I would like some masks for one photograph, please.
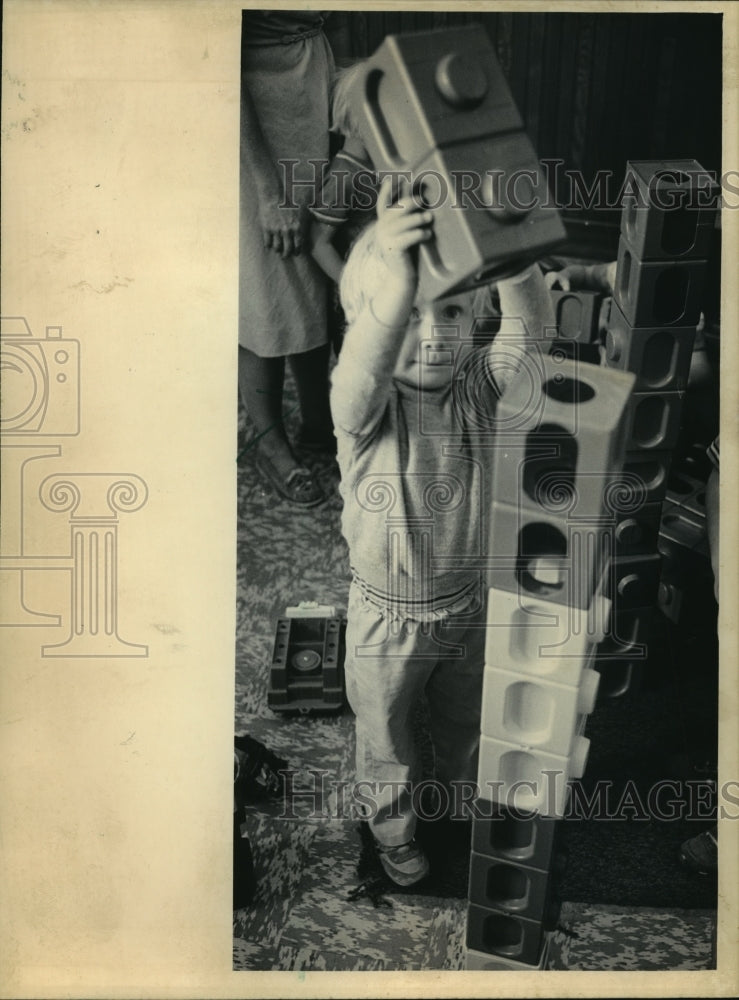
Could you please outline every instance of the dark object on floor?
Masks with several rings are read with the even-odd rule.
[[[250,842],[244,831],[243,816],[243,809],[236,809],[233,815],[233,910],[240,909],[250,904],[256,892],[257,885]]]
[[[243,908],[253,900],[257,886],[251,846],[246,830],[246,804],[277,798],[284,795],[285,784],[283,771],[287,768],[287,761],[277,756],[262,743],[247,735],[234,737],[234,797],[233,830],[233,909]]]
[[[261,474],[273,487],[281,497],[294,505],[307,508],[316,506],[326,501],[326,495],[309,470],[303,467],[296,467],[285,478],[281,475],[271,461],[257,449],[255,453],[255,463],[258,470]]]
[[[287,768],[287,761],[279,757],[258,741],[245,735],[234,737],[235,770],[234,779],[234,794],[237,810],[247,804],[283,796],[285,784],[283,771]]]
[[[717,826],[689,839],[682,844],[680,850],[680,861],[690,871],[700,875],[709,875],[717,872],[718,860]]]
[[[272,659],[268,697],[268,706],[275,712],[321,712],[340,711],[345,704],[344,667],[346,619],[335,617],[286,617],[278,620]]]

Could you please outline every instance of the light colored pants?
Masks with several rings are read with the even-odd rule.
[[[356,716],[356,799],[377,841],[389,847],[404,844],[413,837],[416,823],[413,788],[422,778],[421,763],[413,732],[413,721],[416,708],[425,691],[430,715],[430,733],[435,755],[436,780],[448,786],[451,781],[476,781],[482,682],[484,663],[485,625],[484,607],[434,623],[391,622],[364,600],[355,584],[350,589],[346,641],[346,685],[348,701]]]

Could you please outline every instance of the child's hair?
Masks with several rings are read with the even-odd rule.
[[[348,327],[354,323],[366,302],[366,288],[371,287],[381,287],[384,275],[384,265],[377,260],[374,251],[375,246],[374,239],[376,224],[371,222],[362,231],[353,244],[341,276],[339,290],[341,304],[344,311]],[[496,315],[493,302],[491,285],[484,285],[473,290],[473,315],[479,319],[490,319]],[[378,267],[381,272],[375,277],[372,271]]]
[[[333,79],[332,86],[331,130],[344,136],[352,135],[359,138],[359,132],[352,115],[351,98],[351,91],[364,66],[364,61],[360,61],[348,67],[337,69]]]

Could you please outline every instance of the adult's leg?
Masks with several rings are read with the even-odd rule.
[[[290,356],[289,361],[295,380],[302,419],[300,438],[303,443],[322,445],[329,445],[333,440],[333,426],[329,402],[329,374],[330,345],[327,344],[306,352]]]
[[[282,357],[259,357],[249,349],[239,346],[238,359],[239,368],[238,375],[241,398],[255,430],[255,436],[249,444],[259,449],[272,463],[280,475],[287,476],[298,464],[290,449],[285,432],[282,410],[285,361]]]

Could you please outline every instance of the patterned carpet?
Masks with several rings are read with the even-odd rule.
[[[336,493],[338,474],[330,459],[307,459],[333,496],[327,505],[301,513],[288,505],[258,476],[248,442],[252,435],[242,410],[239,425],[239,497],[235,731],[256,738],[288,762],[293,774],[293,816],[283,818],[276,803],[250,807],[247,825],[259,888],[250,906],[234,911],[234,969],[239,970],[455,970],[463,967],[466,902],[458,887],[445,886],[439,895],[394,893],[375,904],[366,896],[349,900],[360,884],[361,841],[356,819],[350,815],[347,790],[335,786],[353,778],[353,717],[349,711],[333,716],[278,716],[267,707],[269,672],[277,620],[287,607],[308,599],[345,610],[349,579],[346,547],[339,532],[340,501]],[[552,939],[548,966],[557,969],[711,969],[715,916],[711,886],[686,879],[687,902],[667,908],[644,905],[624,907],[616,877],[608,901],[592,893],[593,881],[575,880],[573,898],[565,893],[559,927]],[[662,859],[668,881],[681,878],[671,845]],[[316,795],[318,772],[323,776],[325,795]]]

